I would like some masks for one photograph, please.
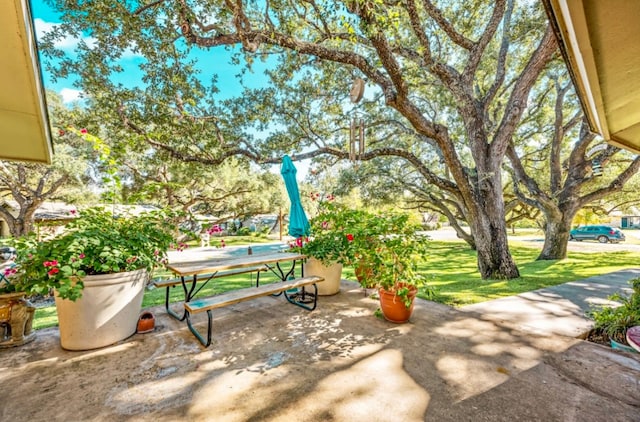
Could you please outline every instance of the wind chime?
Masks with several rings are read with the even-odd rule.
[[[364,126],[364,119],[357,119],[355,116],[351,118],[349,142],[349,159],[355,164],[356,160],[359,160],[364,153],[365,149]],[[364,81],[360,78],[356,78],[353,83],[350,92],[350,101],[355,104],[361,100],[364,92]]]

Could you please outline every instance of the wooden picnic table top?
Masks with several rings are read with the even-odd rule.
[[[276,263],[287,261],[294,261],[304,259],[305,255],[297,253],[289,253],[276,252],[272,253],[249,255],[238,257],[210,258],[204,260],[169,263],[167,267],[178,276],[185,276],[215,273],[215,272]]]

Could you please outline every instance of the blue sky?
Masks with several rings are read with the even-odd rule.
[[[193,53],[200,64],[202,80],[206,83],[211,80],[212,73],[206,70],[215,68],[218,75],[220,94],[220,98],[229,98],[239,95],[243,87],[235,76],[241,68],[230,63],[231,54],[221,47],[209,51],[197,50]],[[32,5],[32,12],[37,36],[41,36],[52,29],[55,25],[61,22],[59,14],[41,1],[34,1]],[[141,83],[141,73],[138,69],[138,65],[143,62],[142,58],[133,54],[124,55],[120,63],[127,71],[118,75],[114,75],[113,80],[127,86],[135,86]],[[43,65],[43,78],[47,89],[51,89],[61,94],[66,103],[78,99],[79,91],[73,85],[74,79],[59,80],[54,83]],[[262,87],[267,80],[262,71],[267,67],[264,63],[254,62],[254,74],[244,82],[250,87]],[[71,54],[78,40],[70,37],[58,43],[58,47],[64,50],[67,54]],[[85,42],[91,44],[90,38],[85,38]]]
[[[241,68],[230,63],[231,54],[222,47],[206,51],[194,51],[194,56],[200,64],[202,81],[207,85],[213,74],[205,69],[215,69],[218,76],[219,99],[236,97],[242,92],[242,86],[236,76]],[[36,35],[41,36],[61,22],[60,15],[41,1],[33,1],[32,6],[32,11]],[[120,63],[126,69],[125,73],[114,76],[114,81],[130,87],[140,84],[142,75],[137,66],[144,60],[140,57],[133,54],[124,56]],[[59,93],[65,102],[70,103],[78,99],[80,94],[77,88],[73,86],[74,78],[53,82],[43,63],[42,70],[45,87]],[[267,78],[263,73],[268,64],[256,61],[253,65],[253,73],[250,78],[245,78],[244,84],[252,88],[258,88],[265,85]],[[77,39],[68,38],[58,43],[58,47],[64,50],[67,54],[71,54],[78,41]],[[308,173],[310,162],[307,160],[295,163],[298,168],[298,180],[303,180]],[[272,171],[279,174],[279,166],[273,166]],[[83,39],[90,45],[90,38]]]

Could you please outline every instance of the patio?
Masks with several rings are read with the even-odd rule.
[[[71,352],[60,349],[57,328],[39,331],[37,340],[18,349],[0,351],[0,384],[2,388],[0,419],[18,421],[78,420],[195,421],[302,420],[307,421],[466,420],[625,421],[637,418],[640,401],[640,357],[617,353],[598,345],[562,336],[539,336],[490,321],[481,313],[458,310],[418,299],[411,324],[395,325],[373,317],[378,302],[366,297],[356,283],[343,281],[341,294],[320,298],[317,310],[307,313],[269,297],[214,311],[214,343],[208,349],[202,348],[183,323],[171,319],[161,307],[152,308],[157,320],[153,334],[137,334],[116,345],[88,352]]]

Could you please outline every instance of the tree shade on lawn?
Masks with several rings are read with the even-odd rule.
[[[291,159],[288,155],[285,155],[282,160],[281,173],[285,183],[289,198],[291,202],[288,233],[292,236],[297,237],[308,235],[310,228],[309,222],[301,203],[300,195],[297,183],[296,176],[297,171]]]

